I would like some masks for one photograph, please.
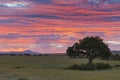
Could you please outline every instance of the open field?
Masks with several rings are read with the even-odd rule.
[[[87,63],[87,60],[85,59],[70,59],[66,56],[0,56],[0,80],[120,80],[120,67],[115,67],[109,70],[95,71],[86,71],[68,70],[64,69],[71,65],[77,63],[75,64]],[[102,61],[97,59],[93,62],[103,62],[110,63],[113,67],[116,64],[120,64],[120,61]]]

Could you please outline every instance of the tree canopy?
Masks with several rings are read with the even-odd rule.
[[[75,57],[81,55],[79,54],[87,55],[89,60],[89,62],[87,62],[91,64],[94,58],[99,57],[105,58],[105,59],[109,57],[111,55],[110,48],[109,50],[107,43],[106,45],[100,37],[86,37],[83,39],[79,40],[79,43],[75,43],[72,47],[68,47],[67,52],[67,54],[71,57]]]

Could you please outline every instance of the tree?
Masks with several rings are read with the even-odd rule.
[[[72,47],[68,47],[67,51],[66,49],[67,55],[71,58],[77,58],[75,57],[79,56],[79,43],[75,43]]]
[[[74,54],[73,56],[74,50],[73,52],[73,47],[68,47],[67,51],[66,49],[67,55],[71,58],[73,58]]]
[[[88,57],[88,63],[91,64],[96,57],[101,57],[105,59],[107,59],[111,54],[110,49],[109,49],[107,44],[105,44],[101,38],[97,37],[87,37],[81,40],[78,41],[80,42],[76,45],[73,45],[73,46],[72,50],[74,51],[68,54],[72,54],[75,55],[73,54],[78,53],[80,55],[81,54],[89,56]]]

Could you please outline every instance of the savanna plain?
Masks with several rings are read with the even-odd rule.
[[[72,65],[75,64],[80,64],[87,63],[87,59],[81,59],[79,58],[71,59],[67,56],[55,55],[50,55],[48,56],[0,56],[0,80],[120,80],[120,67],[113,67],[112,69],[106,70],[87,71],[73,70],[65,69]],[[113,66],[118,65],[120,64],[120,61],[109,61],[97,59],[95,59],[93,63],[100,62],[108,63]]]

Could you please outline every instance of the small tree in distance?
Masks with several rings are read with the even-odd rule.
[[[106,45],[100,37],[86,37],[86,38],[79,40],[79,43],[75,43],[73,46],[68,48],[67,51],[68,56],[78,56],[82,54],[85,55],[89,56],[88,57],[88,63],[91,64],[96,57],[101,57],[105,59],[109,58],[110,54],[111,56],[110,48],[109,50],[107,43]]]

